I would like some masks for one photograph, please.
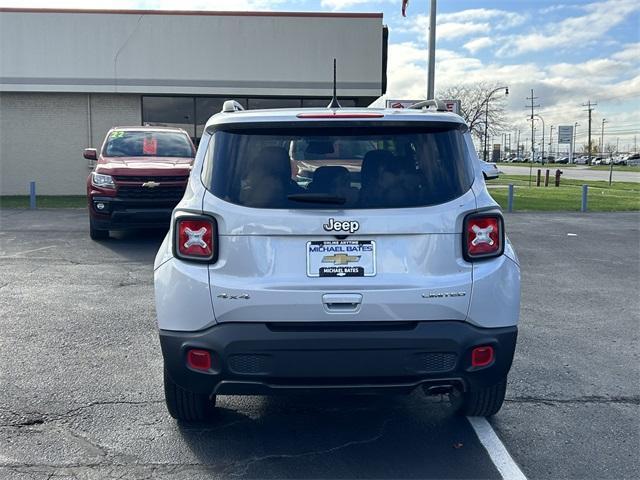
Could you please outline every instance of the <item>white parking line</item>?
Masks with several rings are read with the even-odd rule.
[[[526,477],[515,462],[500,439],[497,435],[488,421],[483,417],[466,417],[484,448],[504,480],[526,480]]]

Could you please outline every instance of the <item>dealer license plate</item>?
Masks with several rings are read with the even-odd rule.
[[[358,240],[337,240],[335,241],[315,241],[307,242],[307,275],[311,277],[353,277],[372,276],[376,275],[375,250],[375,242]]]

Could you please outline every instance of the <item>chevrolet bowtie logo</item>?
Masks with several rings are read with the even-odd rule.
[[[333,254],[335,255],[327,256],[323,257],[322,263],[332,263],[335,265],[346,265],[352,262],[356,262],[362,257],[358,256],[352,256],[345,254]]]
[[[142,187],[149,188],[154,188],[160,186],[160,183],[153,181],[147,181],[142,184]]]

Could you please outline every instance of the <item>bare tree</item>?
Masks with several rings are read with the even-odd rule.
[[[480,140],[484,139],[485,129],[485,121],[487,102],[489,94],[496,88],[501,86],[497,84],[477,83],[475,84],[451,86],[438,91],[438,98],[457,100],[461,100],[461,115],[467,123],[472,133]],[[506,125],[505,116],[504,95],[496,93],[491,98],[488,104],[488,135],[494,135],[502,131]]]

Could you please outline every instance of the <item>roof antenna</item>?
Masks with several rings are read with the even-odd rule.
[[[333,96],[330,103],[327,107],[327,108],[332,109],[341,108],[341,106],[337,98],[337,93],[336,70],[336,58],[334,58],[333,61]]]

